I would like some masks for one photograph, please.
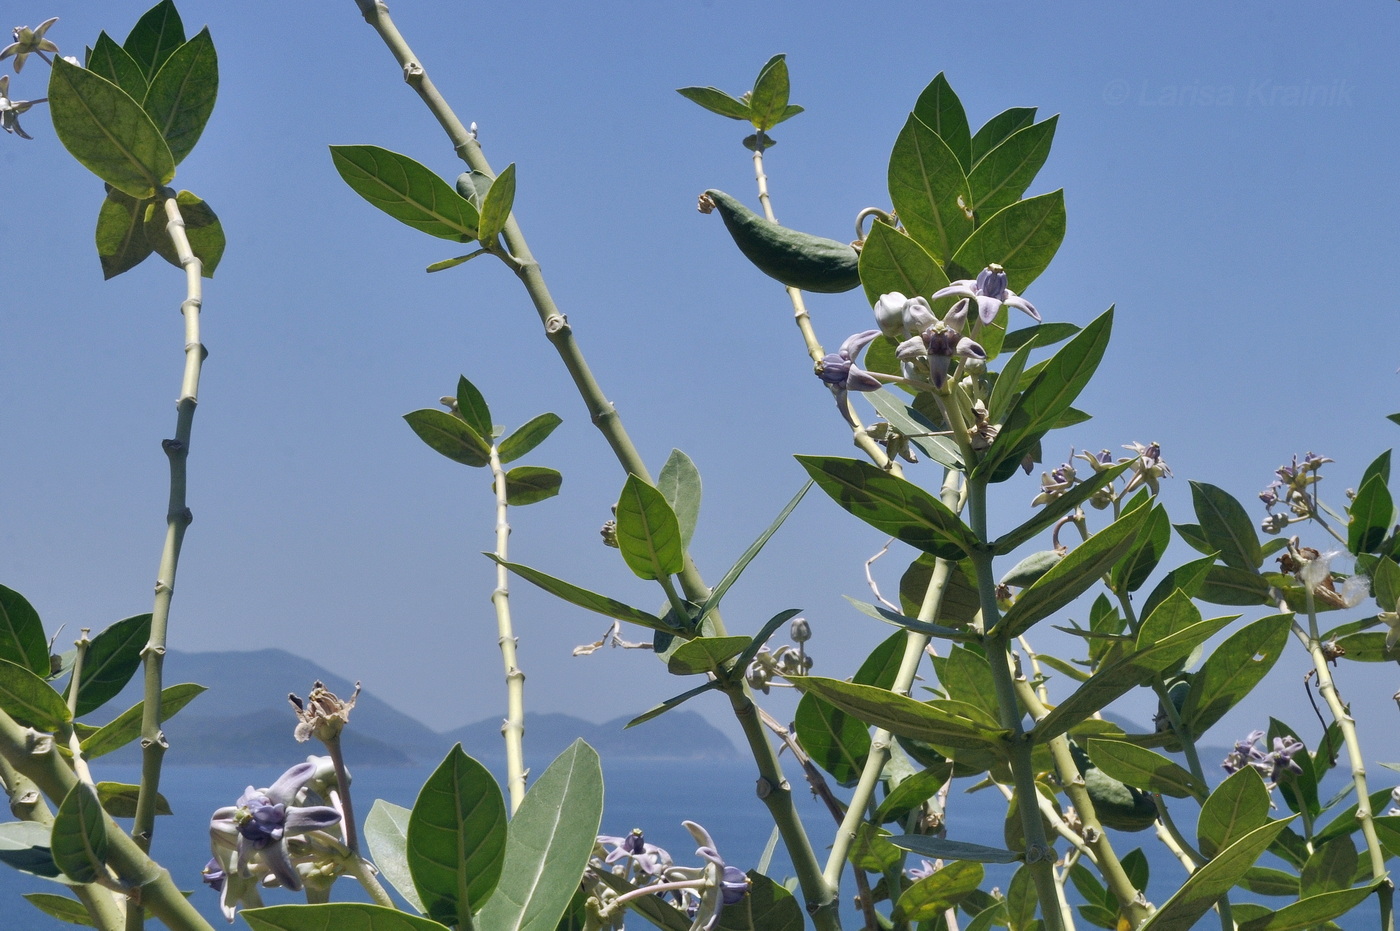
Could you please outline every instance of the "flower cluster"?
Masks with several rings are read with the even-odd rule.
[[[1109,449],[1103,449],[1097,454],[1086,451],[1077,454],[1071,449],[1070,460],[1051,471],[1042,474],[1040,491],[1031,502],[1033,507],[1049,503],[1064,495],[1079,481],[1077,471],[1071,460],[1081,459],[1088,463],[1095,473],[1100,473],[1123,463],[1134,463],[1124,487],[1119,492],[1110,484],[1103,487],[1088,500],[1095,507],[1101,509],[1140,487],[1148,487],[1154,495],[1159,493],[1159,479],[1172,476],[1171,469],[1161,457],[1160,445],[1154,442],[1146,445],[1136,442],[1123,446],[1136,455],[1114,459]]]
[[[749,891],[751,881],[743,871],[726,863],[707,830],[696,822],[684,821],[684,825],[699,845],[696,852],[706,863],[698,867],[678,867],[663,849],[646,843],[641,829],[635,829],[626,837],[597,836],[598,851],[590,863],[594,871],[607,870],[640,883],[636,889],[614,897],[606,888],[601,889],[605,912],[623,905],[630,900],[649,895],[668,897],[690,917],[692,931],[712,931],[717,925],[724,908],[739,903]],[[608,846],[614,848],[609,852],[603,849]]]
[[[1277,478],[1258,494],[1265,506],[1267,514],[1261,525],[1266,533],[1277,534],[1293,522],[1306,520],[1318,513],[1319,508],[1315,485],[1321,481],[1320,468],[1333,460],[1308,452],[1300,463],[1296,455],[1292,457],[1291,464],[1279,467],[1275,473]],[[1274,506],[1285,505],[1290,513],[1273,513]]]
[[[1248,766],[1257,770],[1271,789],[1288,773],[1300,774],[1304,771],[1293,758],[1306,748],[1302,742],[1290,736],[1277,737],[1273,739],[1273,750],[1267,753],[1255,745],[1266,737],[1265,732],[1257,730],[1250,733],[1244,740],[1238,741],[1222,763],[1222,767],[1231,775]]]

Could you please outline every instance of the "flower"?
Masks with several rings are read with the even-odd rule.
[[[1265,753],[1254,744],[1265,738],[1265,732],[1255,729],[1243,740],[1236,742],[1234,749],[1228,754],[1222,766],[1231,775],[1248,766],[1256,769],[1271,789],[1288,773],[1300,774],[1304,771],[1293,758],[1299,753],[1305,751],[1305,745],[1295,737],[1285,735],[1273,738],[1271,752]]]
[[[881,387],[881,382],[856,364],[854,359],[870,342],[880,335],[880,330],[867,330],[848,337],[842,344],[837,353],[828,353],[815,367],[815,373],[831,390],[836,400],[837,407],[847,421],[854,425],[846,403],[849,390],[864,391],[875,391]]]
[[[1132,475],[1122,491],[1124,496],[1145,484],[1155,496],[1159,491],[1158,478],[1172,476],[1169,466],[1161,459],[1160,445],[1155,442],[1145,445],[1135,442],[1123,448],[1137,452],[1136,463]],[[1119,461],[1133,461],[1127,459]]]
[[[0,76],[0,128],[26,139],[33,139],[19,125],[18,116],[26,111],[36,104],[44,102],[47,98],[17,101],[9,99],[9,75]]]
[[[937,322],[916,336],[900,344],[895,351],[900,361],[911,364],[918,358],[927,356],[930,379],[935,388],[941,389],[947,379],[951,359],[955,356],[970,360],[986,360],[986,352],[980,344],[970,338],[961,335],[959,321],[953,320],[955,312],[951,311],[943,322]],[[951,319],[955,325],[949,325]]]
[[[1033,500],[1030,506],[1034,507],[1048,503],[1058,498],[1073,487],[1076,481],[1076,471],[1071,463],[1064,463],[1051,472],[1042,473],[1042,487],[1040,492]]]
[[[15,27],[12,34],[15,41],[0,51],[0,61],[15,56],[14,71],[20,73],[28,54],[38,54],[40,58],[49,61],[43,52],[57,52],[59,47],[51,41],[45,38],[45,33],[59,18],[54,17],[45,21],[38,27],[32,30],[26,26]]]
[[[248,879],[262,879],[263,883],[299,890],[303,884],[288,849],[287,838],[323,830],[341,822],[341,813],[331,806],[302,806],[298,804],[308,783],[315,777],[320,767],[313,759],[288,769],[269,788],[259,789],[249,786],[233,806],[218,809],[211,818],[210,829],[213,853],[225,876],[222,892],[224,912],[231,922],[234,908],[248,890],[257,886]],[[205,876],[212,875],[206,865]]]
[[[692,927],[711,931],[717,924],[724,907],[738,903],[749,892],[750,882],[744,871],[728,865],[718,851],[711,837],[704,827],[694,822],[682,822],[699,844],[696,853],[710,863],[702,869],[707,883],[701,894],[701,901]]]
[[[625,858],[648,876],[658,876],[666,869],[673,865],[673,861],[669,853],[662,848],[645,842],[644,834],[640,828],[634,828],[629,834],[623,837],[600,835],[596,836],[596,843],[614,847],[603,859],[605,864],[612,864]]]
[[[321,681],[317,680],[304,703],[294,694],[289,694],[289,700],[296,710],[299,721],[294,731],[295,738],[301,743],[313,736],[322,741],[335,740],[348,722],[348,715],[355,705],[360,689],[360,683],[356,682],[354,692],[349,699],[343,701],[327,689]]]
[[[1002,305],[1014,307],[1026,313],[1038,322],[1042,319],[1034,306],[1007,288],[1007,275],[1000,265],[992,264],[983,269],[975,280],[963,279],[952,282],[949,286],[931,295],[932,300],[955,295],[976,301],[979,318],[984,325],[992,323]]]
[[[926,859],[922,859],[920,865],[915,867],[910,867],[906,869],[906,875],[910,880],[917,881],[927,878],[935,873],[940,866]]]
[[[921,297],[907,298],[900,292],[890,292],[880,296],[873,310],[877,323],[884,334],[896,339],[915,335],[932,325],[936,319],[927,302]]]

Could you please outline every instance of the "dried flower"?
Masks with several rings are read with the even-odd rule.
[[[347,723],[349,714],[354,707],[360,691],[360,683],[356,681],[354,693],[348,700],[341,700],[318,680],[304,702],[294,694],[287,696],[295,709],[299,720],[294,732],[295,738],[301,743],[313,737],[323,741],[331,741],[337,738]]]

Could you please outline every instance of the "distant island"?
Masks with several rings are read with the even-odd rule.
[[[289,704],[275,700],[291,691],[304,696],[317,679],[343,698],[353,692],[353,683],[307,660],[276,648],[246,652],[168,652],[166,657],[167,685],[191,680],[209,688],[163,726],[171,747],[167,765],[281,764],[317,752],[316,746],[296,743],[292,735],[295,719]],[[659,719],[624,730],[628,716],[597,724],[564,714],[526,713],[526,764],[539,772],[577,737],[582,737],[606,759],[726,761],[740,758],[730,739],[694,711],[676,710]],[[499,718],[484,720],[441,734],[365,691],[361,693],[342,741],[353,766],[406,766],[438,762],[455,743],[461,743],[468,754],[486,762],[505,756]],[[111,713],[93,723],[107,720],[141,700],[139,675],[103,710]],[[259,695],[271,698],[265,706],[247,710],[249,670],[256,670]],[[135,743],[102,759],[120,763],[137,763],[140,754]],[[683,746],[673,739],[659,739],[662,734],[686,733]]]

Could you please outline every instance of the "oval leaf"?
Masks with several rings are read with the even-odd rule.
[[[1095,766],[1110,777],[1128,785],[1178,798],[1195,797],[1202,801],[1207,797],[1208,787],[1189,772],[1169,759],[1151,750],[1120,741],[1090,739],[1085,742],[1088,754]]]
[[[674,448],[659,473],[656,486],[662,493],[676,515],[681,533],[682,546],[688,548],[696,526],[702,494],[702,485],[700,475],[693,461],[684,452]]]
[[[805,693],[815,693],[838,708],[869,724],[884,728],[894,734],[948,747],[975,749],[1001,749],[1003,731],[980,720],[980,710],[959,701],[937,701],[926,703],[880,688],[819,677],[791,677],[792,684]]]
[[[1015,107],[1002,112],[987,122],[974,134],[971,142],[972,156],[974,167],[989,152],[1015,132],[1034,123],[1037,108]]]
[[[1229,567],[1249,571],[1255,571],[1262,565],[1263,556],[1254,524],[1241,504],[1225,490],[1210,484],[1191,481],[1193,503],[1201,531],[1208,545],[1217,552],[1219,559]]]
[[[948,277],[939,263],[914,239],[883,221],[876,220],[872,225],[860,252],[859,264],[860,276],[868,300],[874,304],[883,293],[898,292],[908,297],[921,296],[926,298],[949,285]]]
[[[1138,931],[1184,931],[1191,928],[1215,903],[1218,899],[1236,885],[1292,818],[1270,822],[1244,835],[1191,875],[1161,908],[1139,927]]]
[[[226,237],[220,221],[212,209],[200,198],[191,192],[183,190],[176,195],[176,201],[185,229],[185,234],[194,255],[201,261],[201,277],[212,278],[226,246]],[[178,252],[168,230],[168,220],[165,208],[159,201],[147,201],[144,208],[145,240],[153,250],[173,266],[181,267]]]
[[[124,89],[134,100],[144,100],[149,84],[138,63],[104,31],[100,33],[87,58],[87,68]]]
[[[77,782],[60,805],[53,822],[51,846],[54,863],[72,880],[79,883],[92,882],[105,872],[107,841],[104,812],[93,788],[85,783]]]
[[[24,667],[5,661],[0,661],[0,708],[22,725],[43,731],[54,732],[72,719],[66,702],[46,681]]]
[[[634,475],[629,475],[618,501],[616,515],[618,545],[629,568],[641,579],[657,579],[680,572],[684,564],[684,552],[682,548],[678,520],[662,493]]]
[[[1023,293],[1050,263],[1063,240],[1066,228],[1066,216],[1062,189],[1050,193],[1019,201],[986,218],[953,255],[949,270],[950,277],[973,278],[986,266],[995,263],[1005,268],[1009,284],[1017,293]]]
[[[146,234],[145,213],[151,201],[134,198],[117,189],[109,186],[100,209],[95,234],[95,242],[104,279],[110,279],[140,264],[153,250]]]
[[[562,475],[555,470],[542,467],[523,466],[512,469],[505,475],[507,504],[513,506],[523,506],[547,499],[557,495],[562,483]]]
[[[973,199],[973,206],[979,217],[986,219],[1019,200],[1045,162],[1050,150],[1058,118],[1055,116],[1015,132],[987,154],[969,173],[968,180]]]
[[[940,262],[947,262],[974,233],[971,212],[972,197],[960,159],[935,131],[911,114],[897,139],[889,161],[888,182],[892,203],[908,233]],[[1025,287],[1018,278],[1012,280],[1017,288]]]
[[[454,461],[474,467],[486,467],[490,461],[490,446],[474,429],[461,419],[446,412],[434,409],[422,409],[404,415],[404,419],[419,437],[434,450]]]
[[[493,180],[483,199],[480,213],[478,237],[485,246],[494,244],[508,221],[512,209],[516,189],[515,174],[515,164],[511,163]]]
[[[916,882],[901,895],[895,905],[893,912],[894,919],[916,922],[935,918],[956,905],[969,894],[980,886],[984,875],[984,869],[981,863],[973,860],[956,860],[945,865],[931,875]]]
[[[93,639],[85,655],[74,714],[83,717],[100,707],[120,692],[142,663],[142,653],[150,637],[152,615],[148,613],[117,621]]]
[[[470,924],[470,917],[488,901],[501,876],[507,833],[505,804],[500,790],[489,770],[463,752],[460,744],[455,746],[424,784],[410,814],[406,836],[406,859],[415,887],[429,917],[451,926]]]
[[[47,676],[50,672],[49,649],[41,621],[36,611],[23,595],[0,584],[0,660],[7,661],[25,668],[41,676]]]
[[[691,86],[676,89],[678,93],[711,112],[736,120],[750,120],[750,105],[714,87]]]
[[[82,164],[107,183],[138,199],[150,198],[173,178],[175,170],[174,158],[159,129],[136,100],[115,84],[95,73],[56,57],[51,72],[48,91],[49,104],[56,133],[70,153]]]
[[[453,241],[466,242],[476,239],[479,216],[475,207],[429,169],[409,157],[376,146],[364,145],[330,146],[335,168],[351,188],[376,207],[403,223],[428,234]]]
[[[545,440],[562,421],[558,416],[552,413],[545,413],[535,417],[512,433],[499,443],[498,454],[502,464],[511,462],[527,454]]]
[[[186,157],[196,144],[212,112],[218,92],[218,61],[213,42],[207,27],[194,37],[177,48],[164,62],[151,82],[143,102],[143,107],[163,136],[177,165]]]
[[[182,22],[173,0],[163,0],[141,16],[123,43],[123,48],[140,67],[146,82],[151,81],[164,63],[185,41],[185,34]]]
[[[124,746],[140,736],[144,703],[138,703],[125,711],[111,722],[92,732],[81,740],[80,747],[86,759],[91,760]],[[161,693],[161,718],[166,721],[207,688],[193,683],[182,683],[163,689]]]
[[[407,861],[407,832],[411,810],[377,798],[364,822],[364,836],[374,863],[386,880],[419,912],[427,912],[413,884]]]
[[[677,648],[667,659],[668,671],[676,675],[688,675],[722,672],[725,662],[737,656],[745,650],[753,640],[747,636],[731,636],[727,637],[696,637]]]
[[[921,93],[915,104],[913,113],[945,142],[965,169],[971,167],[971,132],[963,105],[952,89],[944,73],[940,72]]]
[[[383,906],[358,903],[332,903],[309,905],[304,903],[300,905],[287,905],[241,910],[240,914],[254,931],[326,931],[330,929],[354,929],[358,931],[443,931],[443,925],[435,921]]]

